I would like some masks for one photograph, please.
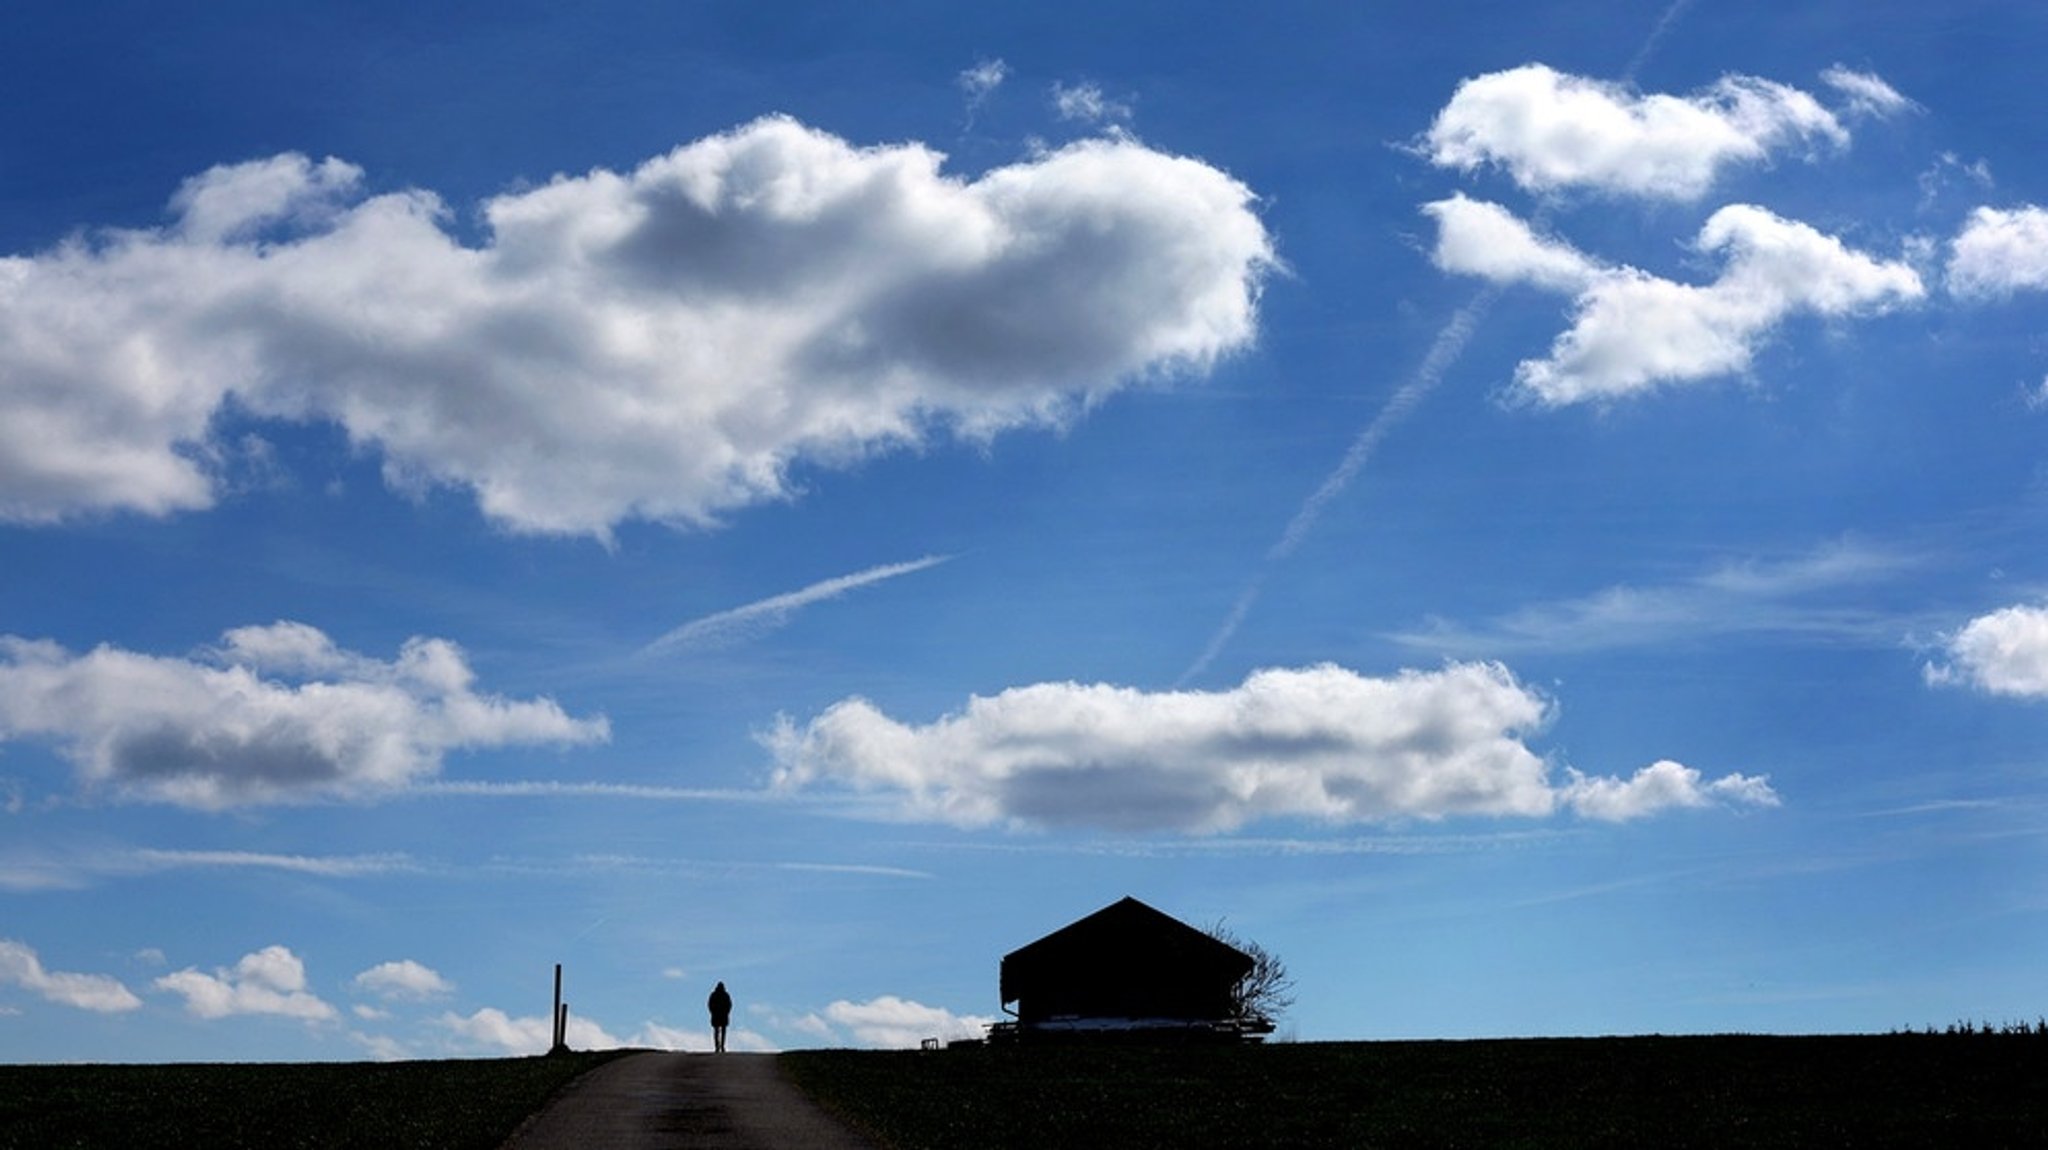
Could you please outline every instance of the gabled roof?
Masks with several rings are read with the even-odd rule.
[[[1004,1003],[1072,976],[1073,972],[1109,963],[1115,966],[1139,965],[1225,987],[1235,984],[1254,964],[1241,950],[1129,896],[1006,955],[1001,962],[1000,991]]]

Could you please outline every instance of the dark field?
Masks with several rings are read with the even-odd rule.
[[[893,1150],[1084,1147],[2048,1147],[2048,1036],[1979,1034],[1846,1037],[1713,1037],[1294,1044],[1231,1048],[1022,1048],[916,1052],[805,1051],[782,1055],[783,1064],[806,1089]],[[399,1063],[121,1066],[0,1066],[0,1148],[124,1147],[289,1148],[298,1147],[491,1148],[572,1077],[614,1055],[599,1053],[568,1057]]]
[[[568,1080],[616,1055],[597,1053],[545,1058],[382,1063],[0,1066],[0,1146],[12,1150],[66,1150],[78,1147],[233,1150],[265,1148],[434,1148],[491,1150]]]
[[[1129,1049],[1040,1048],[889,1053],[825,1051],[788,1053],[783,1063],[808,1091],[894,1150],[965,1147],[1775,1147],[1807,1146],[2048,1147],[2048,1038],[2029,1035],[1898,1035],[1849,1037],[1710,1037],[1296,1044],[1233,1048]]]

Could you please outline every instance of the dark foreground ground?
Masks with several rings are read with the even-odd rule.
[[[75,1148],[187,1148],[217,1150],[320,1148],[494,1150],[524,1118],[575,1077],[617,1055],[609,1052],[564,1057],[379,1063],[0,1066],[0,1146],[8,1150],[71,1150]]]
[[[1846,1037],[1708,1037],[1303,1044],[1201,1049],[988,1049],[929,1052],[796,1051],[779,1063],[805,1089],[877,1143],[897,1149],[1043,1147],[2039,1147],[2048,1146],[2048,1036],[1979,1034]],[[341,1147],[492,1148],[567,1081],[612,1055],[401,1063],[139,1066],[0,1066],[0,1148],[130,1147],[285,1148]]]
[[[1146,1147],[2048,1147],[2048,1037],[2029,1035],[1898,1035],[1847,1037],[1708,1037],[1315,1044],[1199,1049],[980,1049],[923,1053],[799,1052],[782,1056],[797,1083],[880,1143],[902,1150],[1069,1146]]]

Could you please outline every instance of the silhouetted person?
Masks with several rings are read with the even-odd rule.
[[[723,982],[719,981],[711,993],[707,1002],[716,1051],[721,1053],[725,1051],[726,1034],[732,1007],[732,999]]]

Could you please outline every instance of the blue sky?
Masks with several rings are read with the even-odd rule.
[[[995,1019],[1000,955],[1124,895],[1256,940],[1287,961],[1299,1000],[1281,1030],[1299,1039],[1729,1031],[1854,1031],[2039,1014],[2048,931],[2048,484],[2048,138],[2033,95],[2048,16],[2017,4],[1677,2],[1383,7],[664,5],[106,5],[10,13],[1,35],[0,418],[0,1060],[338,1059],[519,1053],[545,1046],[551,964],[565,963],[574,1043],[707,1047],[703,997],[722,978],[736,995],[735,1046],[908,1045]]]

